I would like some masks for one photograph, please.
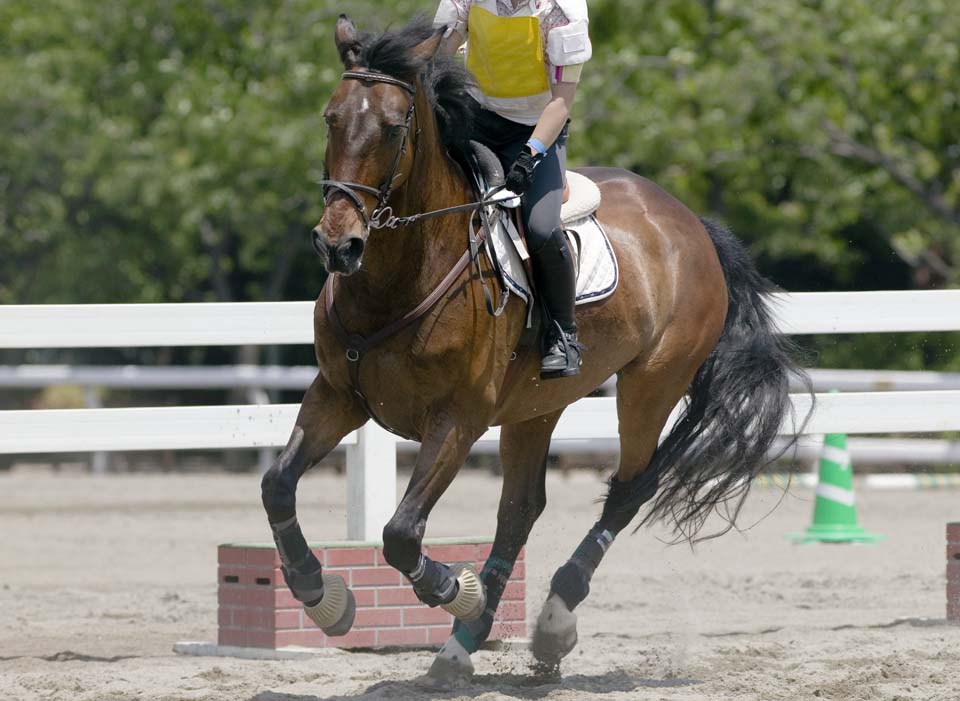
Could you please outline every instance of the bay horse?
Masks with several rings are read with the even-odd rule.
[[[466,242],[475,212],[460,207],[476,200],[464,170],[449,153],[463,147],[470,116],[469,75],[455,60],[437,54],[443,33],[422,20],[383,35],[362,34],[346,16],[339,17],[334,37],[345,71],[323,114],[328,126],[323,217],[313,232],[315,246],[330,274],[315,308],[314,323],[318,375],[306,392],[289,443],[262,480],[262,498],[289,588],[313,621],[329,635],[344,635],[353,623],[355,603],[342,578],[326,574],[308,548],[295,514],[298,479],[350,433],[372,419],[422,444],[406,492],[382,533],[384,559],[407,578],[420,601],[455,614],[453,632],[430,668],[434,674],[470,674],[470,656],[486,638],[517,555],[546,504],[545,475],[550,437],[564,409],[615,374],[620,441],[619,465],[611,477],[600,518],[554,577],[533,637],[534,657],[553,666],[577,643],[575,609],[587,596],[592,575],[614,539],[646,507],[638,526],[656,521],[671,524],[680,539],[696,539],[705,519],[719,507],[732,524],[755,475],[771,463],[770,448],[791,412],[787,378],[795,369],[788,342],[777,333],[762,296],[772,286],[758,274],[741,244],[726,229],[702,220],[651,181],[619,168],[583,168],[603,192],[598,216],[620,261],[620,286],[610,298],[578,309],[579,335],[588,348],[580,376],[541,384],[536,343],[524,343],[525,303],[512,297],[499,317],[487,313],[483,286],[497,283]],[[479,437],[496,424],[501,426],[502,493],[492,554],[479,575],[469,567],[435,562],[421,553],[426,520]],[[665,440],[659,439],[673,408],[686,396],[687,402]],[[439,217],[413,216],[454,207]]]

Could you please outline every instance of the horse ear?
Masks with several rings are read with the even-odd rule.
[[[335,42],[341,60],[345,67],[349,69],[355,67],[359,63],[360,49],[360,35],[355,25],[345,14],[341,14],[336,25],[335,34]]]
[[[427,39],[423,41],[412,49],[411,52],[414,57],[425,62],[431,61],[435,56],[440,47],[446,31],[446,26],[441,26],[436,28],[433,34]]]

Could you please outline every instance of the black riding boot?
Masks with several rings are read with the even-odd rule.
[[[576,275],[572,256],[567,243],[567,237],[561,229],[556,229],[542,247],[530,253],[536,287],[548,319],[542,340],[543,346],[541,379],[550,379],[577,375],[582,362],[581,353],[583,347],[578,341],[575,314]]]

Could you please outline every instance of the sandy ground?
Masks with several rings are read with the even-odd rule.
[[[255,701],[333,701],[361,699],[582,700],[661,699],[673,701],[728,699],[960,699],[960,627],[896,624],[899,617],[944,617],[944,523],[960,519],[960,492],[859,492],[861,521],[889,538],[876,546],[791,545],[784,536],[809,524],[812,493],[798,487],[756,527],[690,548],[665,546],[651,530],[619,539],[596,576],[591,597],[578,609],[580,645],[564,663],[562,680],[537,680],[528,672],[529,656],[523,649],[477,653],[475,680],[453,688],[437,688],[422,678],[433,656],[427,651],[392,653],[327,651],[315,659],[277,662],[177,656],[170,649],[179,640],[216,639],[215,548],[218,542],[267,539],[255,476],[59,476],[23,472],[0,476],[0,699],[102,701],[134,699]],[[592,473],[549,477],[549,504],[528,545],[528,607],[535,617],[551,576],[593,522],[602,485]],[[486,474],[462,473],[434,513],[427,535],[491,535],[499,484]],[[343,478],[320,474],[304,480],[301,519],[311,539],[341,537],[345,529]],[[771,489],[756,489],[743,518],[744,525],[760,519],[774,507],[780,495]]]

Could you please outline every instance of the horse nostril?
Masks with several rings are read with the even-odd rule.
[[[339,253],[341,258],[345,261],[352,262],[360,259],[363,253],[365,245],[363,241],[360,237],[350,237],[339,246]]]

